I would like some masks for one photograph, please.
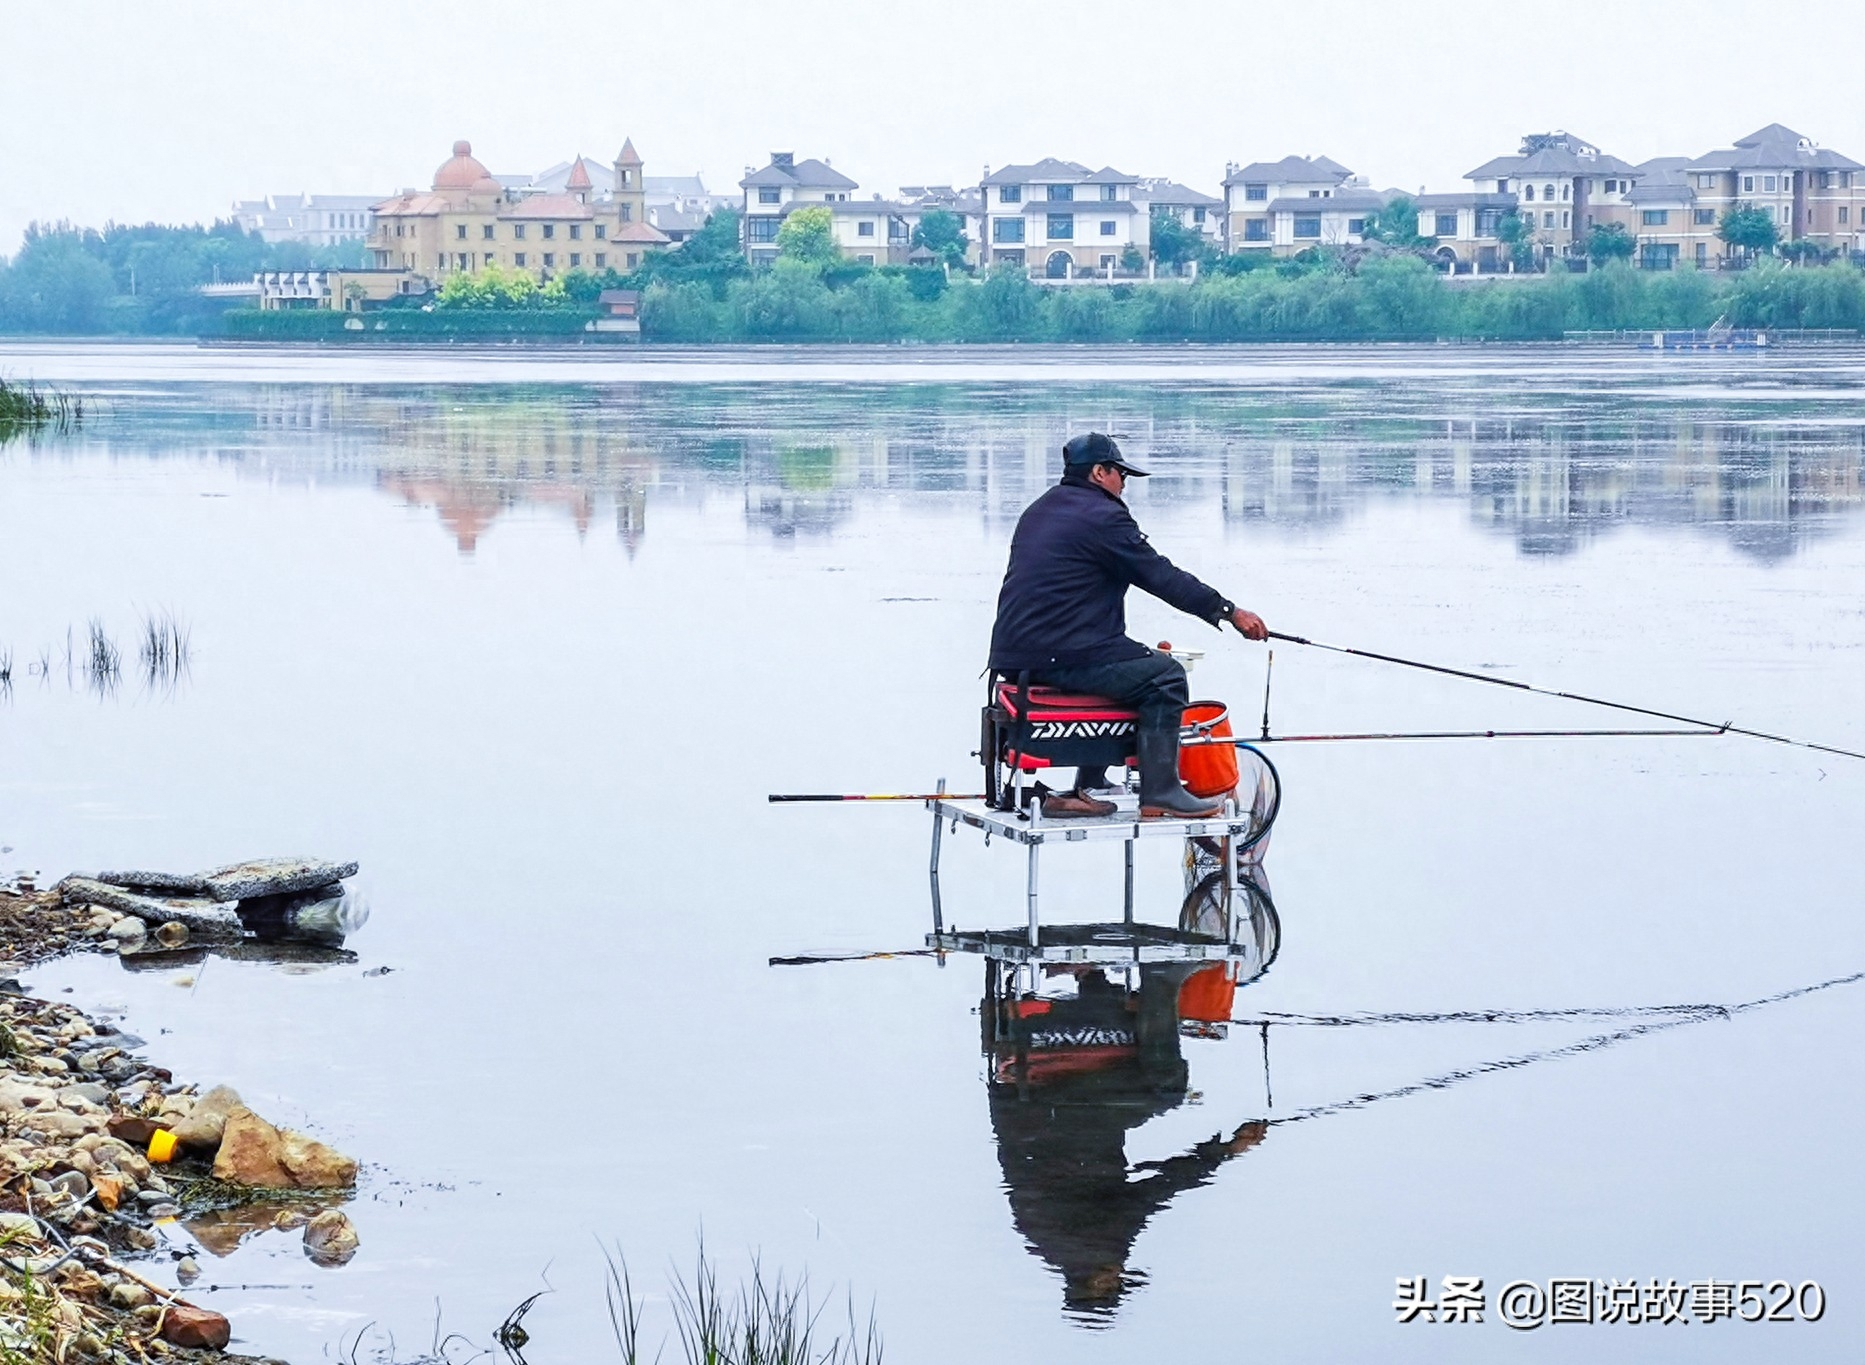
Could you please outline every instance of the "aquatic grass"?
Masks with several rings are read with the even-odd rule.
[[[718,1263],[708,1256],[702,1236],[691,1274],[670,1270],[670,1306],[683,1360],[689,1365],[882,1365],[883,1340],[871,1309],[865,1327],[857,1322],[852,1293],[848,1301],[848,1332],[826,1337],[820,1321],[827,1304],[815,1301],[806,1274],[793,1280],[780,1271],[773,1279],[767,1276],[760,1257],[753,1255],[749,1280],[729,1289],[721,1286]],[[637,1297],[623,1252],[605,1247],[607,1297],[613,1334],[624,1365],[641,1365],[644,1303]],[[664,1336],[653,1358],[657,1362],[668,1345]]]
[[[81,423],[83,418],[83,403],[80,398],[62,391],[43,391],[30,381],[22,385],[0,379],[0,441],[22,432],[46,429],[69,431]]]
[[[191,648],[191,629],[170,611],[165,609],[143,613],[142,617],[139,655],[146,683],[151,687],[175,685],[187,671]]]

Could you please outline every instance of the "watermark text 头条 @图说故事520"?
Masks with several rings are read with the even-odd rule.
[[[1724,1321],[1767,1322],[1817,1322],[1825,1313],[1826,1295],[1818,1281],[1696,1279],[1692,1280],[1553,1278],[1545,1282],[1512,1280],[1490,1297],[1481,1276],[1443,1276],[1433,1299],[1427,1276],[1397,1276],[1393,1306],[1398,1322],[1482,1323],[1492,1311],[1497,1321],[1520,1331],[1566,1324],[1675,1325],[1712,1324]]]

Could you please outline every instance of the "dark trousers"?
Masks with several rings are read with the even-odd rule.
[[[1031,671],[1031,683],[1101,696],[1138,709],[1140,729],[1169,728],[1176,737],[1190,695],[1185,667],[1170,655],[1149,649],[1145,656],[1129,660]],[[1077,784],[1095,781],[1097,775],[1085,770],[1077,774]]]

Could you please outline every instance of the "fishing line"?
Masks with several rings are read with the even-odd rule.
[[[1598,706],[1791,746],[1858,759],[1865,759],[1865,753],[1776,734],[1591,696],[1535,686],[1529,683],[1361,649],[1315,641],[1299,636],[1268,631],[1268,638],[1317,649],[1465,679],[1531,693]]]

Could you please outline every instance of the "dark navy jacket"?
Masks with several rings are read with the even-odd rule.
[[[1147,648],[1125,636],[1124,596],[1129,586],[1137,586],[1179,609],[1216,625],[1233,609],[1229,600],[1154,550],[1120,498],[1071,473],[1024,510],[1014,533],[991,643],[989,667],[1006,672],[1113,662],[1143,657]]]

